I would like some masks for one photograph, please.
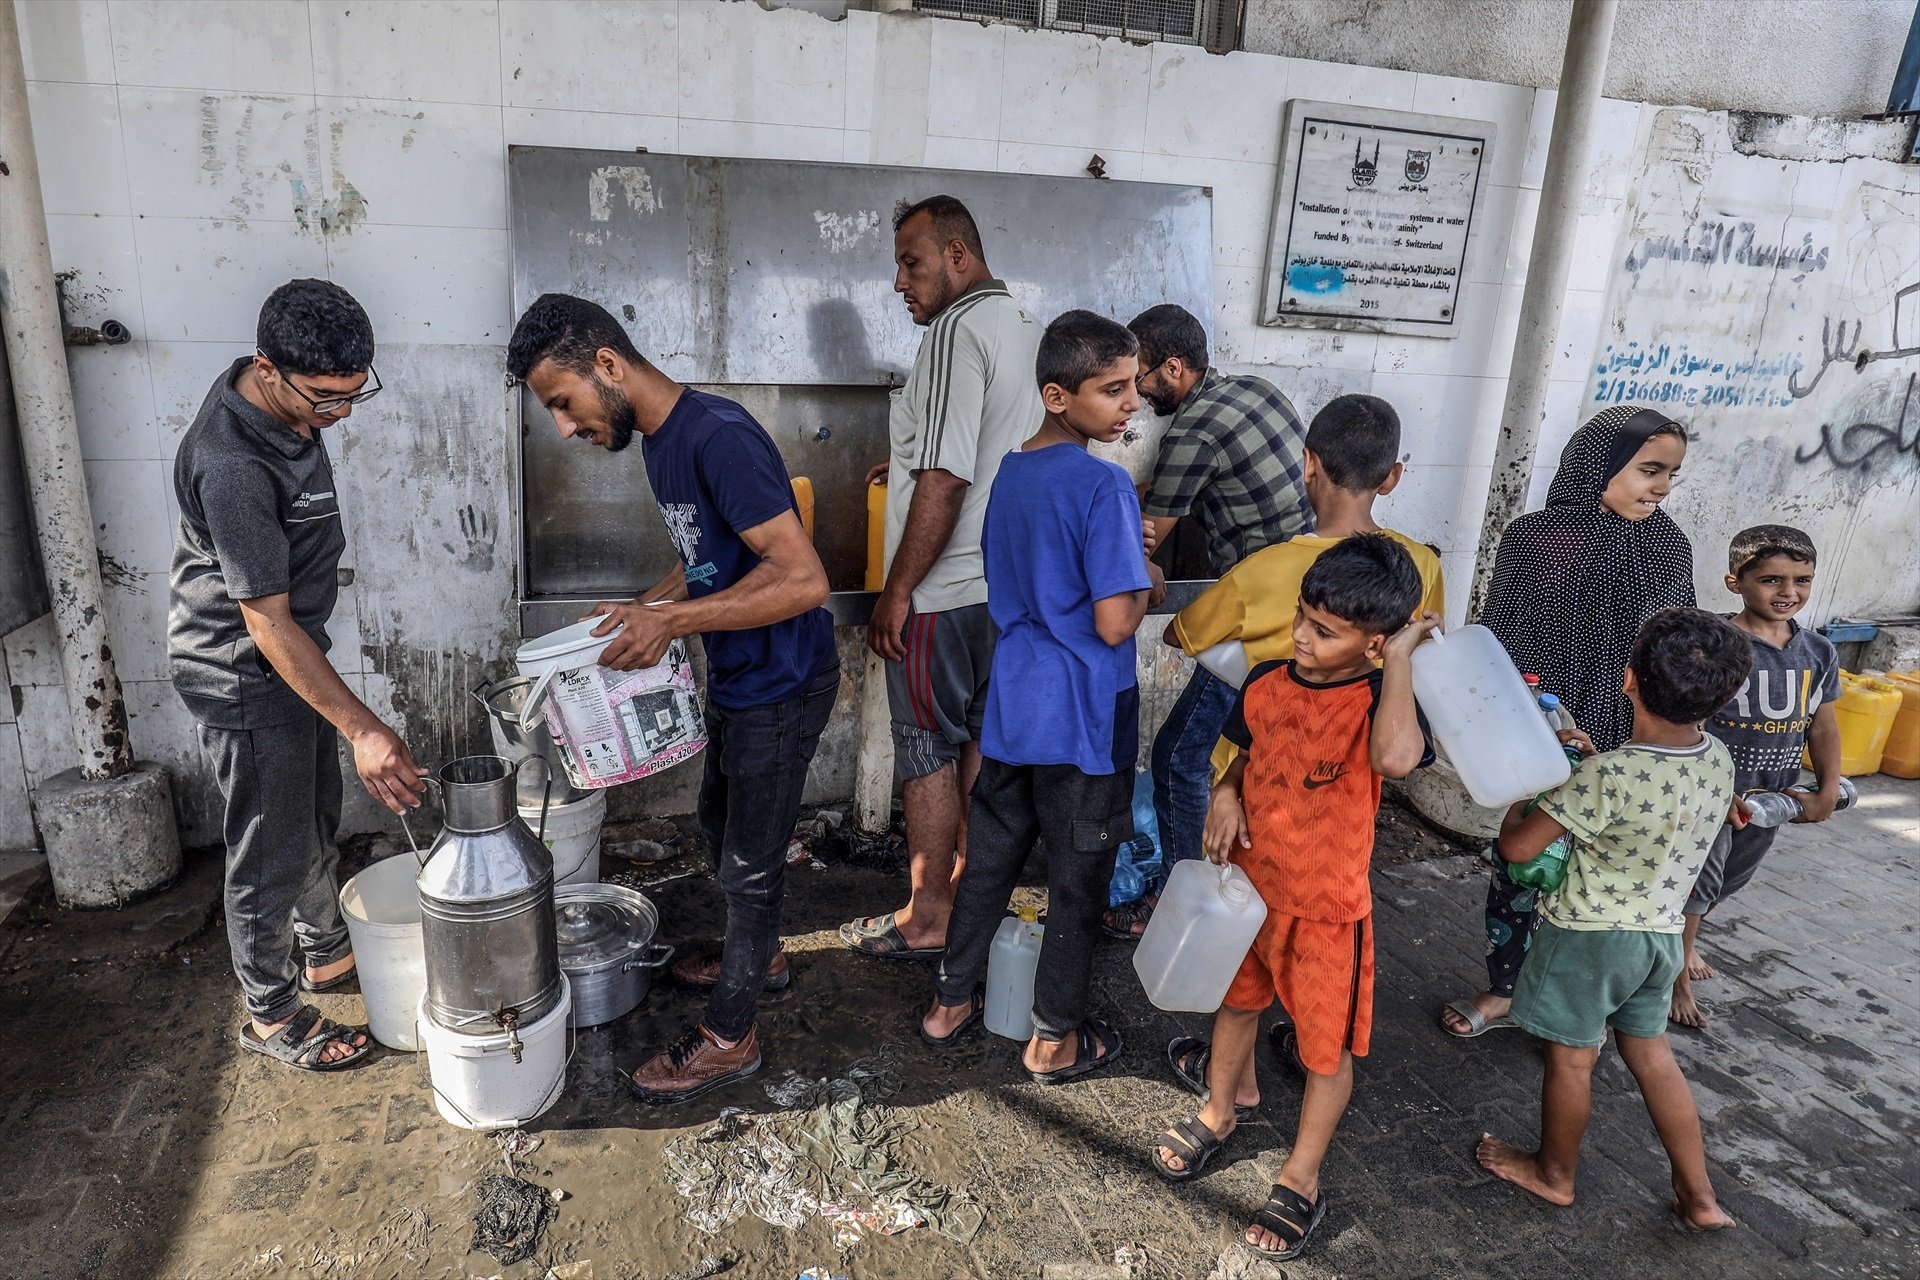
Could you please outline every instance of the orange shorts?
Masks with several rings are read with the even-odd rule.
[[[1369,1050],[1374,978],[1373,935],[1370,915],[1356,921],[1335,923],[1307,920],[1270,911],[1223,1002],[1238,1011],[1264,1011],[1277,996],[1295,1026],[1301,1060],[1310,1072],[1332,1074],[1338,1070],[1342,1049],[1364,1058]]]

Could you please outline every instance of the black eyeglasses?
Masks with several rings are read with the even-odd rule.
[[[346,406],[361,404],[377,395],[383,388],[376,370],[370,364],[368,372],[372,385],[348,395],[325,396],[317,398],[307,393],[292,382],[289,376],[276,365],[276,370],[285,384],[310,405],[316,413],[324,414],[336,412]],[[263,352],[258,354],[265,358]]]
[[[1137,375],[1134,381],[1137,390],[1143,385],[1144,381],[1164,366],[1172,357],[1166,357],[1152,367]]]

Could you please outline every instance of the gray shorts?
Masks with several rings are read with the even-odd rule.
[[[987,686],[998,633],[985,603],[937,612],[910,612],[901,636],[908,654],[903,661],[886,663],[886,678],[897,769],[903,780],[924,777],[959,759],[965,744],[979,741],[985,710]]]
[[[1703,915],[1745,886],[1756,872],[1778,833],[1778,828],[1751,825],[1738,829],[1725,823],[1719,830],[1683,910],[1686,915]]]

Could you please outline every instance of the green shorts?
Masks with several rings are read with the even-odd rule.
[[[1605,1042],[1607,1029],[1638,1038],[1657,1038],[1667,1033],[1672,989],[1684,963],[1682,934],[1625,930],[1586,931],[1560,928],[1542,919],[1515,991],[1511,1015],[1520,1028],[1545,1040],[1577,1047],[1598,1047]]]

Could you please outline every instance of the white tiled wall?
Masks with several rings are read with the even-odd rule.
[[[1463,600],[1514,334],[1554,95],[1509,86],[967,22],[853,13],[843,22],[715,0],[604,3],[598,0],[19,1],[56,266],[79,271],[76,322],[122,319],[137,336],[127,347],[73,352],[72,369],[100,545],[117,562],[108,613],[140,752],[180,768],[190,840],[217,835],[190,723],[166,687],[162,637],[173,451],[215,376],[250,345],[260,299],[291,275],[328,275],[364,302],[382,343],[381,371],[408,383],[350,419],[338,445],[357,578],[334,621],[336,663],[386,711],[451,715],[454,675],[504,649],[512,587],[507,419],[495,370],[510,327],[505,148],[518,143],[1077,174],[1097,150],[1113,177],[1212,186],[1215,197],[1215,351],[1222,366],[1269,375],[1309,414],[1339,391],[1371,390],[1394,401],[1406,422],[1407,479],[1381,506],[1382,517],[1443,549],[1456,615]],[[1500,130],[1460,337],[1451,340],[1270,329],[1254,325],[1285,102],[1291,96],[1492,119]],[[1636,104],[1608,103],[1548,419],[1547,458],[1569,430],[1600,320],[1603,273],[1641,126]],[[6,641],[7,675],[19,699],[0,700],[0,846],[22,841],[20,786],[64,764],[64,708],[47,638],[31,627]],[[459,511],[484,510],[501,542],[484,554],[463,540]],[[435,438],[417,439],[426,404]],[[373,820],[356,804],[348,826]]]

